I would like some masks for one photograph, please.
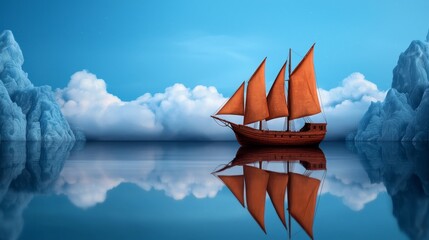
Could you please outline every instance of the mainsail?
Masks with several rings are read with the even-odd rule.
[[[290,114],[289,119],[291,120],[316,114],[321,112],[320,104],[318,99],[316,81],[314,68],[313,55],[314,45],[313,45],[302,60],[291,74],[289,82],[289,108]]]
[[[320,183],[320,180],[305,176],[295,173],[289,173],[288,199],[289,207],[289,212],[292,216],[313,240],[313,225],[317,195]]]
[[[247,92],[246,97],[246,106],[244,116],[243,124],[245,125],[266,119],[269,116],[269,112],[267,103],[265,85],[265,66],[266,58],[265,58],[252,76],[248,82]]]
[[[289,114],[286,100],[285,91],[285,75],[286,63],[285,63],[278,74],[271,88],[267,97],[267,102],[269,110],[269,115],[267,119],[265,120],[269,120],[280,117],[287,117]]]

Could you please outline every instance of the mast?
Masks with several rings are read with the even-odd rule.
[[[290,100],[290,84],[291,68],[291,47],[289,50],[289,69],[288,73],[289,71],[288,80],[289,78],[288,83],[288,88],[287,103],[289,112],[292,112],[291,108],[289,107],[291,107]],[[290,132],[290,118],[288,115],[287,120],[287,131]]]

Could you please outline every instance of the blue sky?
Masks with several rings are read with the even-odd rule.
[[[295,64],[311,45],[316,42],[315,60],[319,86],[326,89],[338,86],[343,79],[353,72],[361,72],[381,89],[390,88],[392,72],[400,53],[404,51],[412,40],[425,38],[429,25],[429,1],[265,1],[197,1],[23,1],[19,0],[9,1],[2,0],[0,6],[0,30],[11,29],[23,51],[25,59],[24,68],[35,85],[50,85],[54,88],[62,88],[66,86],[72,74],[85,68],[106,81],[108,91],[124,100],[131,100],[147,92],[163,92],[165,88],[179,82],[191,88],[198,84],[215,86],[224,96],[229,96],[243,80],[247,80],[263,58],[267,55],[267,82],[272,81],[286,58],[289,46],[294,49],[293,59]]]

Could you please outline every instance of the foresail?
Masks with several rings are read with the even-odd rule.
[[[264,232],[266,232],[265,227],[264,218],[265,212],[265,208],[266,192],[269,178],[269,174],[263,170],[256,168],[244,165],[243,170],[245,179],[246,197],[246,201],[248,210],[252,216],[257,222]]]
[[[225,114],[236,115],[244,115],[244,81],[232,96],[225,104],[216,114],[217,115]]]
[[[244,117],[243,121],[244,125],[263,120],[269,116],[269,112],[267,102],[265,86],[265,63],[266,59],[264,59],[260,65],[254,73],[250,79],[248,83],[246,98],[246,105]]]
[[[267,102],[269,110],[269,117],[266,119],[268,120],[280,117],[285,117],[289,115],[289,113],[286,100],[285,91],[285,78],[286,62],[282,67],[275,80],[271,88],[267,97]]]
[[[320,180],[305,176],[300,174],[294,173],[289,173],[288,199],[289,207],[289,211],[292,216],[313,240],[313,226],[315,211],[318,190],[320,185]]]
[[[302,60],[291,74],[289,82],[289,108],[290,114],[289,119],[294,119],[307,116],[313,115],[321,112],[320,104],[318,98],[315,74],[313,56],[314,45],[313,45]]]

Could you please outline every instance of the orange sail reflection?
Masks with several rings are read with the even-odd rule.
[[[235,176],[218,176],[222,181],[234,195],[243,207],[244,207],[244,177],[241,175]]]
[[[284,207],[286,190],[288,183],[289,177],[287,173],[280,173],[269,171],[269,179],[268,184],[267,191],[269,195],[276,212],[280,219],[283,225],[286,227],[285,213],[285,209]]]
[[[266,232],[265,227],[264,220],[266,193],[267,186],[268,184],[269,174],[263,170],[245,165],[243,168],[246,185],[246,197],[247,207],[250,213],[257,222],[264,232]]]
[[[313,171],[326,170],[326,159],[323,152],[320,148],[251,148],[241,147],[237,152],[235,158],[224,167],[214,172],[226,185],[243,206],[246,205],[249,212],[264,232],[266,233],[265,226],[265,211],[266,193],[268,193],[275,210],[282,223],[289,232],[289,237],[291,230],[291,216],[313,240],[313,225],[316,207],[317,197],[321,180],[309,176]],[[271,170],[263,169],[263,164],[272,162],[279,162],[284,164],[288,168],[283,172],[276,172]],[[219,173],[238,166],[242,166],[243,170],[243,175],[225,175]],[[294,164],[299,164],[306,170],[303,174],[290,170]],[[285,200],[287,195],[287,208],[289,216],[289,221],[286,221]],[[243,199],[244,188],[246,197],[245,202]],[[258,163],[259,168],[250,165]]]
[[[290,173],[290,183],[288,193],[289,211],[292,216],[303,228],[308,235],[313,239],[313,223],[314,219],[317,196],[318,191],[320,184],[320,180],[304,176],[304,175],[294,173]]]

